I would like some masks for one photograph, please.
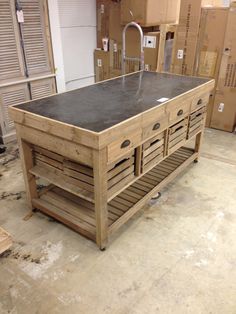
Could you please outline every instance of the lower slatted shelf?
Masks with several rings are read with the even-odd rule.
[[[173,175],[177,175],[184,163],[192,161],[196,155],[192,149],[182,147],[164,160],[119,194],[108,203],[108,222],[109,232],[111,233],[117,229],[133,215],[144,203],[150,197],[152,193],[161,188],[173,178]],[[56,186],[52,185],[50,187],[45,189],[45,192],[40,193],[40,197],[36,199],[33,199],[33,206],[36,208],[62,222],[83,235],[93,240],[96,238],[96,230],[95,211],[93,203]]]

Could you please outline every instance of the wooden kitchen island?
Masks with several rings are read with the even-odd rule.
[[[11,116],[15,123],[22,162],[28,202],[31,210],[37,209],[57,219],[83,235],[95,241],[101,250],[106,247],[109,236],[127,221],[151,198],[193,161],[197,161],[203,132],[209,95],[214,86],[214,80],[151,72],[137,72],[128,75],[83,88],[15,106],[10,108]],[[37,178],[45,179],[49,183],[44,189],[38,190],[37,185]],[[194,137],[196,146],[191,149],[183,146]]]

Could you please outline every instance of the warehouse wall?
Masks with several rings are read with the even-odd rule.
[[[49,10],[52,36],[55,64],[57,71],[59,83],[59,92],[65,90],[69,90],[88,85],[94,83],[94,73],[93,52],[96,47],[96,0],[49,0]],[[63,79],[64,81],[64,88],[63,85]]]

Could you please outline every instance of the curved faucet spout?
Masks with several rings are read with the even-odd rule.
[[[140,63],[140,70],[144,71],[144,53],[143,42],[144,34],[143,36],[143,31],[140,25],[135,22],[130,22],[124,27],[122,35],[122,74],[125,75],[126,61],[126,60],[135,61],[139,61]],[[140,34],[140,58],[131,57],[127,57],[126,54],[126,32],[129,27],[136,27],[138,30]]]

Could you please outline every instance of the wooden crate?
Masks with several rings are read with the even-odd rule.
[[[142,171],[145,172],[152,168],[159,162],[163,159],[165,150],[165,132],[162,132],[144,143],[142,146]]]
[[[206,107],[203,107],[190,115],[189,121],[188,132],[188,139],[194,136],[200,132],[201,132],[202,129],[204,125],[206,116]]]
[[[32,147],[33,151],[34,167],[30,169],[30,173],[36,176],[44,179],[51,183],[68,191],[82,198],[91,202],[94,202],[94,186],[93,169],[90,167],[82,164],[76,163],[60,155],[48,150],[38,146],[34,145]]]
[[[125,157],[123,157],[108,166],[107,178],[108,182],[108,199],[111,199],[116,193],[120,191],[135,178],[135,150],[132,150],[130,154],[129,152]]]
[[[34,162],[34,166],[30,171],[30,173],[38,177],[45,179],[49,182],[90,202],[94,203],[94,177],[93,168],[83,164],[77,163],[51,151],[35,145],[32,146]],[[107,171],[108,189],[108,197],[109,199],[123,188],[133,180],[135,176],[135,150],[132,150],[131,152],[114,162],[108,165]]]
[[[170,127],[168,131],[168,144],[167,153],[168,155],[173,153],[175,150],[184,145],[185,142],[187,138],[188,122],[188,118],[186,118],[182,120]]]

